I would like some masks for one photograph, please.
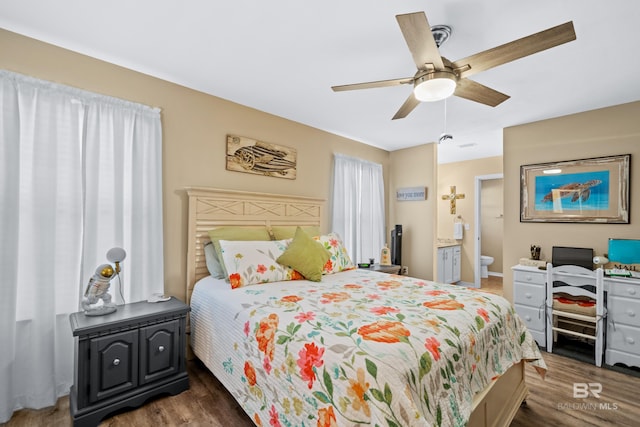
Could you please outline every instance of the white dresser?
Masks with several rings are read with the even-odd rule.
[[[533,267],[518,265],[512,267],[514,280],[513,291],[514,306],[516,311],[526,324],[532,335],[540,347],[546,347],[546,330],[545,311],[546,289],[546,271]]]
[[[618,363],[623,363],[628,366],[640,367],[640,279],[605,277],[604,281],[607,303],[607,322],[605,349],[605,363],[611,365]],[[540,347],[546,347],[546,327],[545,310],[546,288],[546,271],[533,267],[517,265],[512,267],[514,280],[513,290],[515,310],[527,325],[532,335]]]
[[[605,289],[607,293],[607,322],[605,356],[605,364],[612,365],[619,362],[630,366],[640,367],[640,279],[626,279],[607,277],[605,281]]]

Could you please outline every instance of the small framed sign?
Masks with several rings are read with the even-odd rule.
[[[396,190],[396,197],[398,201],[422,201],[426,200],[427,196],[427,187],[409,187],[407,188],[400,188]]]

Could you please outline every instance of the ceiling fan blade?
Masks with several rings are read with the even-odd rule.
[[[502,93],[469,79],[460,79],[454,93],[456,96],[460,97],[494,107],[510,98],[510,96]]]
[[[452,63],[453,70],[459,70],[460,77],[468,77],[479,72],[516,60],[524,57],[574,40],[576,39],[573,22],[569,22],[556,26],[488,50],[478,53],[456,61]]]
[[[361,89],[375,88],[392,86],[404,84],[409,84],[413,83],[413,77],[408,77],[406,78],[394,79],[388,80],[360,83],[335,86],[332,86],[332,90],[337,92],[340,91],[356,90]]]
[[[397,15],[396,18],[400,27],[406,42],[412,55],[417,68],[421,70],[427,70],[426,64],[433,64],[437,70],[444,70],[444,65],[427,19],[425,12],[417,12],[415,13]]]
[[[414,96],[413,91],[393,117],[392,120],[401,119],[399,118],[404,118],[415,109],[415,107],[421,102]]]

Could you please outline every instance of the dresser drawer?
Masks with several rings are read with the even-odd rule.
[[[616,350],[631,354],[640,355],[640,329],[619,324],[613,326],[611,322],[608,322],[607,335],[607,349]]]
[[[612,280],[608,278],[604,280],[608,283],[608,296],[616,296],[630,298],[640,301],[640,285],[636,284],[626,283],[616,280]]]
[[[546,289],[544,285],[515,282],[513,291],[514,293],[514,304],[518,304],[535,307],[535,308],[542,307],[546,299]]]
[[[514,306],[517,313],[525,323],[528,329],[532,330],[543,331],[545,330],[545,322],[544,309],[543,307],[537,308],[515,304]]]
[[[616,325],[620,323],[632,326],[640,327],[640,300],[637,300],[610,295],[608,298],[607,307],[609,320],[614,322]]]
[[[545,286],[546,282],[546,273],[543,271],[532,271],[514,270],[514,281],[517,282],[529,283],[541,285]]]

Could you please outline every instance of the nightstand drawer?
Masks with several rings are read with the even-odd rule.
[[[543,306],[546,298],[546,291],[545,287],[537,284],[532,284],[519,282],[515,282],[513,291],[514,293],[514,304],[518,304],[535,307],[536,308]]]
[[[536,284],[545,286],[546,282],[546,274],[543,270],[537,271],[530,271],[514,270],[514,281],[517,282]]]
[[[138,367],[136,357],[138,349],[138,330],[133,330],[91,339],[90,346],[89,401],[95,402],[137,387],[138,383]]]
[[[179,369],[179,360],[178,356],[179,344],[179,320],[175,320],[168,322],[148,327],[140,328],[140,384],[146,383],[177,373]]]

